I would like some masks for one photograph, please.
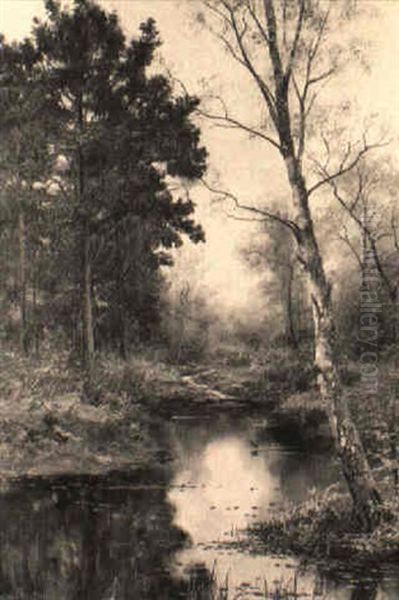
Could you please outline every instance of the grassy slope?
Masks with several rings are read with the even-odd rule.
[[[128,394],[114,384],[111,375],[113,371],[102,364],[103,391],[95,406],[82,401],[82,385],[79,373],[74,367],[67,364],[67,357],[61,354],[45,356],[38,362],[5,353],[0,358],[1,379],[0,386],[0,410],[2,415],[0,429],[0,477],[20,475],[43,475],[65,473],[94,473],[123,468],[136,468],[150,463],[158,451],[149,433],[147,419],[132,393]]]

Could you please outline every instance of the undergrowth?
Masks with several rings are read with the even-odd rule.
[[[399,556],[399,499],[393,495],[385,500],[381,514],[380,524],[370,533],[364,534],[360,532],[354,519],[351,500],[348,494],[343,492],[335,484],[323,491],[312,490],[308,499],[298,506],[288,505],[270,518],[267,522],[256,524],[250,531],[252,535],[261,540],[268,552],[294,554],[315,559],[335,559],[341,561],[356,560],[357,564],[361,561],[373,563],[382,560],[396,560]]]

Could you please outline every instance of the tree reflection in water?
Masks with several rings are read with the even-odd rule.
[[[378,587],[376,583],[366,585],[358,584],[353,591],[351,596],[351,600],[376,600],[378,592]]]
[[[81,480],[19,485],[10,493],[0,496],[0,597],[10,596],[14,599],[48,598],[52,600],[100,599],[164,599],[184,597],[188,585],[186,581],[176,579],[169,570],[171,559],[177,550],[184,546],[186,538],[182,531],[172,525],[172,508],[166,501],[166,491],[164,486],[153,487],[149,486],[135,487],[122,482],[106,480]],[[206,581],[205,571],[202,578]]]

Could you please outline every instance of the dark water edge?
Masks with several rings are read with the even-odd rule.
[[[329,452],[310,452],[303,449],[300,438],[282,442],[262,415],[211,413],[207,417],[169,418],[159,424],[159,437],[164,439],[174,460],[155,468],[130,473],[116,472],[103,476],[65,476],[15,479],[0,496],[0,598],[21,599],[147,599],[188,598],[192,599],[247,598],[278,598],[277,590],[297,589],[297,598],[316,597],[338,600],[393,600],[399,597],[399,575],[392,566],[380,565],[376,571],[365,573],[336,568],[331,571],[311,563],[305,568],[292,556],[268,556],[248,550],[245,531],[248,526],[273,514],[286,502],[302,502],[313,488],[324,488],[340,476]],[[225,596],[218,596],[221,588],[225,589]]]

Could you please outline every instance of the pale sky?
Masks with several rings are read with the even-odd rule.
[[[257,96],[241,68],[231,60],[210,33],[196,25],[190,17],[190,11],[195,4],[194,0],[101,0],[102,5],[117,11],[128,34],[135,33],[140,22],[150,16],[155,17],[164,43],[160,52],[165,63],[175,76],[183,81],[190,92],[202,95],[208,85],[225,97],[232,111],[250,121],[257,110]],[[356,37],[371,43],[370,73],[351,72],[336,91],[345,94],[357,104],[356,120],[353,124],[354,129],[371,115],[387,129],[392,140],[391,153],[398,157],[399,122],[399,0],[361,0],[363,4],[379,10],[378,18],[371,13],[367,19],[357,23]],[[203,248],[191,247],[187,242],[177,261],[176,279],[190,277],[181,270],[193,261],[197,261],[197,272],[202,274],[201,286],[212,291],[215,302],[237,308],[246,305],[248,298],[255,299],[256,277],[246,269],[239,258],[237,250],[254,232],[253,225],[234,222],[226,217],[221,207],[211,206],[209,193],[200,188],[192,193],[198,205],[198,217],[205,227],[208,242]],[[238,133],[204,126],[203,139],[210,153],[210,181],[215,180],[215,172],[220,176],[221,185],[238,195],[245,204],[271,198],[279,187],[276,183],[281,177],[278,159],[272,151]],[[33,16],[43,16],[43,2],[39,0],[0,0],[0,31],[6,34],[7,39],[20,38],[29,33]]]

